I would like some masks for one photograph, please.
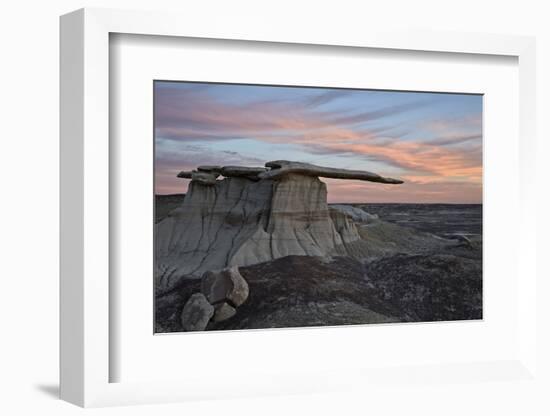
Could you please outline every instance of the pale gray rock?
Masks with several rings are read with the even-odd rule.
[[[182,326],[185,331],[200,331],[205,330],[208,323],[213,316],[215,311],[215,309],[208,301],[202,293],[194,293],[189,299],[185,305],[181,314],[181,320]]]
[[[192,181],[198,183],[202,185],[210,186],[215,184],[219,175],[219,173],[211,172],[206,172],[198,171],[196,172],[192,172]]]
[[[255,233],[266,228],[269,218],[269,210],[273,189],[273,181],[264,181],[254,182],[244,178],[227,178],[219,181],[213,186],[203,186],[192,181],[189,185],[188,191],[180,209],[174,210],[163,220],[155,225],[155,268],[156,290],[162,293],[174,287],[180,278],[200,278],[205,271],[222,269],[228,266],[244,264],[232,260],[241,247]],[[259,261],[271,259],[271,254],[265,251],[270,237],[266,235],[267,241],[257,253],[249,256],[249,261]]]
[[[191,171],[180,171],[176,176],[180,178],[191,179],[196,182],[205,185],[211,185],[215,184],[216,179],[220,176],[221,167],[213,166],[198,166],[197,170]]]
[[[241,306],[247,299],[249,295],[249,288],[248,284],[241,274],[240,274],[237,266],[232,266],[234,267],[228,269],[227,271],[233,285],[233,287],[226,299],[232,303],[235,307]]]
[[[201,291],[210,303],[213,304],[224,302],[226,299],[233,286],[231,280],[225,277],[224,271],[207,271],[203,276],[201,282]]]
[[[239,272],[238,267],[234,266],[218,271],[208,271],[203,275],[201,283],[201,291],[206,297],[211,304],[216,304],[220,302],[229,302],[232,306],[237,307],[243,304],[248,297],[249,293],[248,285],[246,281]]]
[[[192,177],[193,171],[180,171],[177,175],[178,178],[192,179]]]
[[[260,174],[259,177],[263,179],[275,179],[290,174],[298,174],[310,176],[343,179],[353,179],[374,182],[389,184],[402,184],[403,180],[383,177],[377,174],[365,171],[343,169],[337,168],[323,167],[306,163],[281,160],[268,162],[264,165],[272,169]]]
[[[212,321],[217,322],[221,322],[226,320],[234,316],[237,312],[235,308],[227,303],[226,301],[215,306],[215,312]]]
[[[336,210],[346,215],[356,222],[363,223],[370,223],[379,219],[377,215],[369,213],[360,208],[351,205],[339,204],[332,204],[328,207],[332,210]]]

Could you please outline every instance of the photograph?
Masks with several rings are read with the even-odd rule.
[[[483,320],[482,262],[483,258],[483,94],[454,92],[404,91],[289,85],[265,85],[157,80],[153,81],[154,204],[154,273],[154,333],[186,332],[473,320]]]
[[[85,416],[84,408],[93,416],[148,416],[156,411],[165,416],[328,416],[366,413],[370,416],[550,416],[550,264],[550,121],[550,31],[548,2],[464,1],[452,6],[433,0],[380,2],[350,1],[233,1],[25,0],[2,3],[2,192],[2,330],[0,416]]]

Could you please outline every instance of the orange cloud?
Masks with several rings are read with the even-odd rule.
[[[155,95],[155,137],[174,142],[174,147],[181,146],[187,141],[217,141],[247,138],[260,142],[289,144],[299,146],[312,155],[342,155],[365,161],[365,170],[371,161],[380,162],[378,166],[386,166],[387,172],[376,170],[380,174],[386,176],[400,176],[406,183],[395,187],[361,182],[329,181],[329,199],[344,201],[351,198],[365,198],[369,201],[390,202],[424,201],[429,202],[460,201],[481,202],[482,178],[481,114],[452,119],[416,121],[416,128],[408,124],[406,133],[399,125],[391,124],[393,115],[416,109],[424,104],[418,102],[384,107],[367,111],[320,111],[317,107],[346,95],[346,91],[329,91],[307,101],[264,100],[245,104],[216,100],[200,89],[164,91],[162,95]],[[231,156],[216,153],[186,156],[183,151],[173,157],[161,160],[156,171],[156,189],[158,193],[185,192],[186,182],[176,178],[174,173],[185,168],[189,164],[244,164],[250,162],[245,155]],[[412,131],[414,136],[401,137]],[[425,138],[417,137],[425,133]],[[374,120],[383,121],[372,124]]]

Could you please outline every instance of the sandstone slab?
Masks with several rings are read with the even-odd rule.
[[[210,186],[211,185],[215,185],[217,178],[220,174],[213,172],[208,172],[199,171],[195,172],[192,172],[192,180],[197,183],[204,185]]]
[[[352,170],[337,168],[324,167],[306,163],[280,160],[266,163],[266,167],[270,167],[270,170],[259,175],[262,179],[275,179],[290,174],[298,174],[310,176],[331,178],[344,179],[352,179],[389,184],[403,184],[402,180],[387,178],[371,172],[359,170]]]

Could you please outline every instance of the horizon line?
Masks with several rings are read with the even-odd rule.
[[[483,205],[483,202],[414,202],[410,201],[406,202],[397,202],[395,201],[391,202],[386,202],[327,202],[328,205],[335,204],[414,204],[437,205]],[[154,196],[185,196],[187,193],[180,193],[160,194],[154,193]]]

